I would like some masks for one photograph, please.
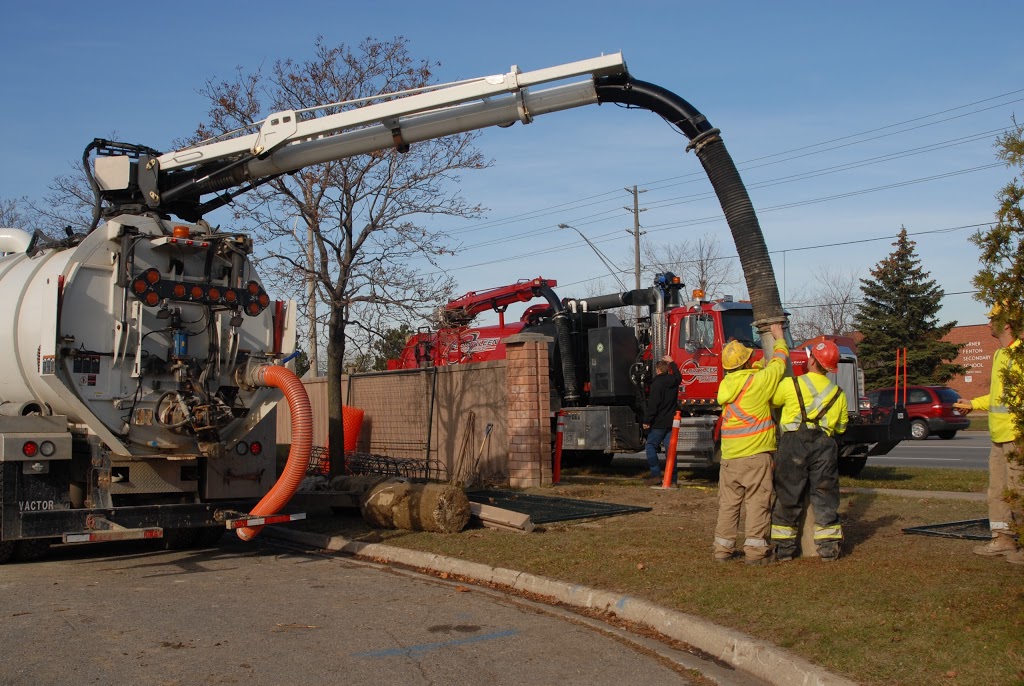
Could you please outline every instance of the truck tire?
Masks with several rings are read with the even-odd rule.
[[[13,551],[12,560],[16,562],[32,562],[37,560],[44,556],[50,547],[50,541],[47,539],[25,539],[15,542]]]
[[[921,419],[916,419],[911,422],[911,434],[913,439],[918,440],[924,440],[928,438],[929,434],[929,429],[926,422]]]
[[[854,457],[840,458],[838,465],[838,471],[841,476],[856,476],[862,471],[866,464],[867,460],[867,456],[852,456]]]

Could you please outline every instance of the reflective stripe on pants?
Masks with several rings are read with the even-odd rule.
[[[795,533],[799,526],[805,490],[809,488],[810,501],[813,507],[815,522],[815,537],[822,545],[843,538],[838,514],[839,498],[838,463],[838,447],[836,441],[822,432],[799,430],[782,434],[776,458],[776,465],[774,474],[775,502],[772,512],[772,532],[777,528],[782,532],[793,531],[793,536],[774,539],[778,544],[777,554],[794,553],[797,542]]]

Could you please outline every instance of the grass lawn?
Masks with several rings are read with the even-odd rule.
[[[988,470],[942,469],[903,467],[873,466],[869,463],[857,477],[841,477],[841,485],[850,487],[913,490],[946,491],[984,493],[987,488],[988,478]]]
[[[834,564],[810,558],[764,567],[748,567],[739,562],[718,565],[711,558],[711,541],[717,510],[717,488],[710,482],[693,481],[672,492],[645,488],[637,478],[568,475],[562,485],[527,492],[653,507],[651,512],[547,525],[528,535],[473,527],[453,535],[399,531],[371,532],[358,516],[315,515],[300,524],[303,528],[352,537],[377,534],[387,544],[501,566],[635,596],[702,617],[782,646],[828,669],[864,684],[906,685],[939,683],[952,685],[1024,683],[1024,568],[972,555],[973,541],[902,534],[903,527],[987,517],[985,503],[856,493],[842,498],[845,557]],[[933,483],[944,490],[954,490],[952,484],[971,481],[970,491],[978,489],[977,475],[960,473],[934,478],[918,473],[943,471],[868,467],[860,480],[843,479],[843,484],[922,489]]]

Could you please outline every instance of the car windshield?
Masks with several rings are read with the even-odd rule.
[[[954,390],[950,388],[944,387],[936,390],[941,403],[953,403],[959,400],[961,396]]]

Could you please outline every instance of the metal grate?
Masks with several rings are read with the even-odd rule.
[[[903,528],[903,533],[908,534],[957,538],[975,540],[991,540],[991,534],[988,519],[977,519],[927,525]]]
[[[549,496],[532,495],[502,490],[480,490],[467,492],[467,496],[471,502],[493,506],[524,514],[528,514],[534,524],[538,524],[577,519],[601,517],[648,511],[653,508]]]
[[[346,453],[343,473],[347,475],[376,475],[443,480],[448,480],[447,470],[443,464],[435,460],[394,457],[357,452]],[[313,476],[328,476],[330,467],[329,453],[325,447],[313,447],[306,475]]]

